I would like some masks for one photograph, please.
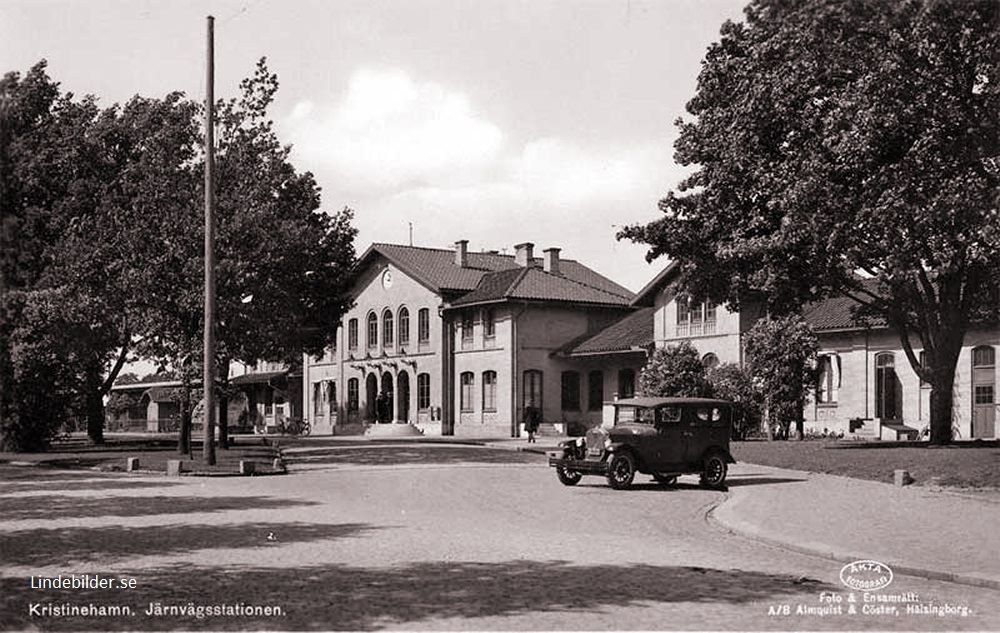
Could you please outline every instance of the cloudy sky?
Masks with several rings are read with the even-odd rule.
[[[204,99],[206,16],[215,16],[216,97],[236,97],[240,79],[251,74],[258,59],[266,56],[281,85],[271,113],[282,141],[292,145],[295,166],[314,173],[323,191],[323,207],[331,212],[348,205],[355,210],[359,253],[372,242],[410,243],[449,249],[458,239],[468,239],[470,249],[512,251],[514,244],[530,240],[538,251],[552,246],[632,289],[639,290],[666,262],[644,263],[645,248],[613,238],[619,227],[657,218],[656,202],[685,174],[672,160],[676,121],[694,92],[701,59],[726,19],[742,19],[742,0],[0,0],[0,72],[24,72],[43,57],[64,91],[96,95],[106,107],[137,94],[157,98],[177,89],[196,99]]]

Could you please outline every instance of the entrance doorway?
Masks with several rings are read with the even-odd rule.
[[[902,386],[895,370],[893,353],[881,353],[875,356],[875,376],[876,380],[875,391],[876,400],[875,405],[875,416],[883,420],[900,420],[902,412]]]
[[[365,416],[366,421],[373,422],[377,421],[376,408],[378,396],[378,381],[375,374],[368,374],[366,381],[366,393]]]
[[[973,349],[972,354],[972,393],[973,397],[972,438],[993,438],[996,434],[996,374],[995,349],[990,346],[980,346]]]
[[[382,394],[384,397],[384,405],[385,409],[381,418],[382,421],[391,423],[394,419],[394,383],[392,374],[389,372],[382,373],[381,384]]]
[[[410,387],[409,376],[407,372],[402,371],[397,378],[397,408],[398,414],[397,419],[402,422],[409,422],[410,400]]]

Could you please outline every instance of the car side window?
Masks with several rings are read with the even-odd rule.
[[[681,408],[674,406],[668,406],[662,407],[658,410],[658,418],[659,423],[671,425],[680,423],[681,417]]]
[[[638,422],[646,424],[654,424],[655,420],[655,410],[646,408],[641,408],[636,411],[636,417]]]

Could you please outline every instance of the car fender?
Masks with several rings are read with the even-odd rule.
[[[722,446],[711,446],[704,450],[701,456],[701,461],[704,461],[711,453],[719,453],[723,455],[727,463],[731,464],[735,464],[736,462],[728,449]]]

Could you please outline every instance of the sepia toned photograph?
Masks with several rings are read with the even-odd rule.
[[[0,0],[0,632],[177,631],[1000,631],[1000,371],[1000,1],[975,0]]]

